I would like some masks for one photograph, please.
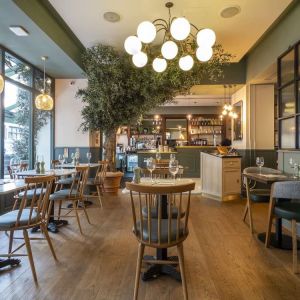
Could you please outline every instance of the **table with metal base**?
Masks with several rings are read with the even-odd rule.
[[[157,278],[162,275],[168,275],[177,280],[181,282],[181,276],[180,272],[176,270],[176,265],[172,264],[151,264],[147,271],[145,271],[142,275],[142,280],[145,281],[152,280]],[[174,262],[174,261],[178,262],[178,257],[176,256],[172,256],[168,257],[167,250],[169,249],[165,248],[157,248],[156,251],[156,255],[155,257],[151,256],[147,256],[149,255],[143,257],[144,260],[147,264],[147,260],[159,260],[170,261]],[[161,214],[163,219],[167,219],[168,215],[167,210],[168,210],[167,195],[162,195],[160,196],[161,206]]]

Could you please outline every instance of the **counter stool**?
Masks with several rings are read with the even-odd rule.
[[[297,225],[300,221],[300,202],[295,202],[300,200],[300,182],[290,182],[277,182],[272,185],[269,209],[269,215],[267,229],[267,234],[265,244],[266,247],[269,247],[272,225],[273,218],[280,218],[288,220],[291,222],[292,235],[293,251],[293,272],[298,274],[297,263]],[[281,202],[281,199],[288,199],[293,202]]]

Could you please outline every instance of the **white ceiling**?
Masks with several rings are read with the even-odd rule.
[[[217,42],[222,44],[225,50],[236,56],[234,61],[239,61],[293,0],[184,0],[173,0],[174,6],[171,12],[173,16],[184,16],[188,18],[190,22],[194,24],[199,28],[209,27],[215,31],[217,36]],[[89,47],[97,43],[102,43],[112,45],[122,50],[125,37],[136,33],[136,28],[141,21],[147,20],[151,21],[160,17],[167,18],[168,13],[164,5],[168,1],[156,0],[101,0],[49,0],[57,11],[85,46]],[[241,8],[241,13],[232,18],[225,19],[220,16],[220,12],[225,8],[234,5],[239,5]],[[103,14],[108,11],[112,11],[120,14],[121,18],[120,22],[116,23],[109,23],[103,19]]]

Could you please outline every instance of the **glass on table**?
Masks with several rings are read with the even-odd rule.
[[[291,168],[292,170],[293,168],[293,178],[297,178],[298,176],[299,164],[291,157],[289,160],[289,164]]]
[[[61,154],[59,154],[58,157],[58,159],[60,163],[60,167],[62,170],[62,166],[65,160],[64,156]]]
[[[170,160],[169,165],[169,171],[173,177],[174,179],[174,185],[176,182],[176,174],[178,173],[179,169],[179,165],[177,160]]]
[[[161,159],[161,153],[157,152],[156,155],[156,161],[159,163]]]
[[[261,169],[264,165],[264,157],[256,157],[256,165],[259,167],[260,171],[260,175],[262,173],[261,170]]]
[[[147,159],[146,164],[147,168],[149,171],[151,175],[151,182],[154,183],[153,176],[152,172],[155,170],[156,166],[155,160],[151,157],[152,158]]]
[[[92,157],[92,156],[91,152],[87,152],[86,157],[87,155],[88,163],[90,166],[90,161]]]
[[[176,159],[175,154],[170,154],[170,161],[174,161]]]

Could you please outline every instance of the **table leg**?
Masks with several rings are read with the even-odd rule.
[[[253,227],[252,216],[252,212],[250,196],[250,192],[249,181],[247,177],[246,179],[246,186],[247,202],[245,211],[245,215],[246,215],[246,212],[248,212],[249,220],[250,230],[253,235]],[[244,219],[245,217],[244,215]]]

